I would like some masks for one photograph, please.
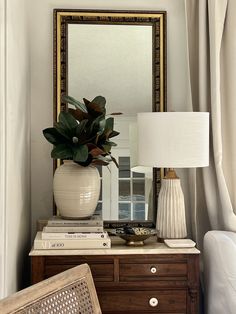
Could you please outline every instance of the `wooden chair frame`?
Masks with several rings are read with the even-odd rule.
[[[100,314],[101,311],[95,287],[90,269],[87,264],[83,264],[68,270],[18,292],[0,301],[0,314],[18,313],[22,314],[45,313],[49,314],[58,313],[56,314],[65,313]],[[77,309],[75,303],[79,305]]]

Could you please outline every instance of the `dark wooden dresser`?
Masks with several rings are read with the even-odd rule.
[[[32,249],[30,253],[32,265],[32,284],[36,283],[51,276],[82,263],[88,263],[91,269],[95,283],[101,307],[104,314],[109,313],[113,314],[128,313],[142,314],[149,313],[198,314],[199,292],[199,251],[195,248],[173,249],[168,248],[165,244],[157,243],[155,239],[148,240],[145,246],[137,248],[127,247],[124,245],[122,240],[115,238],[112,242],[112,249],[82,250],[36,250]]]

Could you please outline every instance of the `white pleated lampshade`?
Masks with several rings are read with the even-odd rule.
[[[209,113],[205,112],[147,112],[145,113],[138,113],[137,121],[138,123],[138,164],[142,166],[173,168],[205,167],[209,165]]]

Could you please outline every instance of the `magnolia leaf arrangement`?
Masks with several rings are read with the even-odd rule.
[[[111,154],[111,148],[117,145],[109,139],[118,135],[120,133],[113,130],[114,122],[114,118],[112,117],[106,118],[106,109],[105,107],[106,101],[104,97],[100,96],[95,97],[92,101],[83,98],[83,103],[69,96],[64,96],[63,101],[67,102],[74,106],[76,109],[69,108],[67,112],[60,112],[58,122],[54,123],[54,127],[44,129],[43,133],[45,137],[54,147],[51,153],[52,158],[57,159],[72,160],[80,165],[85,167],[91,164],[104,165],[108,165],[112,160],[118,167],[116,160]]]

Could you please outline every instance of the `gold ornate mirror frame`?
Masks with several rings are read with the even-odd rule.
[[[67,104],[62,101],[62,96],[67,95],[68,87],[68,24],[85,24],[130,25],[148,25],[152,27],[152,111],[165,111],[166,107],[166,83],[167,79],[166,72],[166,12],[162,11],[112,11],[104,10],[100,11],[61,9],[55,9],[54,12],[54,121],[56,121],[60,112],[67,110]],[[153,174],[153,201],[154,209],[157,209],[157,199],[160,188],[160,184],[162,173],[162,169],[154,169]],[[59,160],[55,165],[55,168],[60,162]]]

